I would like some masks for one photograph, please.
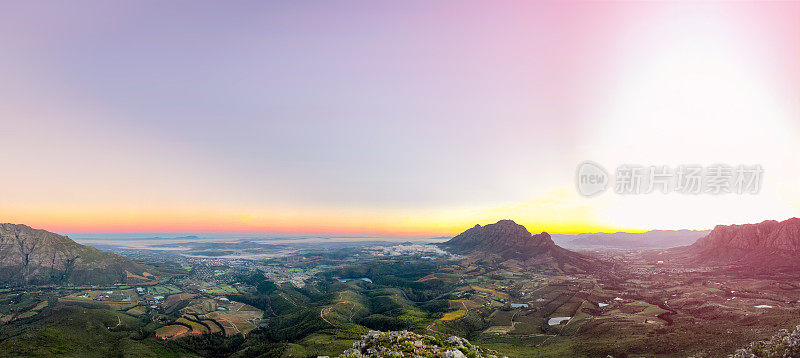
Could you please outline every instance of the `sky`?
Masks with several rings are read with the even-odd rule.
[[[0,162],[0,221],[18,223],[62,233],[118,232],[172,232],[309,233],[339,235],[445,236],[508,217],[536,232],[566,233],[660,229],[707,229],[719,224],[745,223],[800,215],[800,3],[690,2],[668,3],[408,1],[396,2],[352,1],[332,2],[78,1],[69,3],[6,1],[0,7]],[[765,175],[758,195],[697,195],[669,194],[580,196],[575,187],[575,167],[588,159],[612,170],[622,164],[661,165],[761,164]]]

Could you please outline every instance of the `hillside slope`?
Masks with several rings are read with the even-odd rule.
[[[107,284],[119,282],[129,282],[146,281],[150,275],[144,267],[127,258],[111,253],[103,252],[95,248],[78,244],[67,237],[22,225],[5,223],[0,225],[0,283],[21,284],[59,284],[63,283],[84,284]]]

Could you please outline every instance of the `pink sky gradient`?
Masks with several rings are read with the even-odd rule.
[[[110,3],[83,1],[70,4],[7,3],[0,6],[0,38],[5,52],[0,61],[0,154],[6,169],[0,177],[0,221],[23,223],[56,231],[176,231],[315,232],[414,235],[450,234],[475,224],[509,217],[538,231],[569,232],[663,228],[706,228],[721,224],[797,217],[800,207],[800,2],[775,3],[427,2],[216,3],[191,1]],[[685,163],[763,164],[767,174],[762,192],[755,197],[660,197],[583,199],[572,190],[575,166],[583,160],[594,160],[611,167],[623,163],[674,165]]]

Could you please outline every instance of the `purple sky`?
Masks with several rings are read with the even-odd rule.
[[[114,3],[85,1],[67,4],[19,2],[0,5],[0,38],[4,51],[0,64],[3,134],[0,155],[10,170],[0,180],[0,214],[4,219],[63,231],[144,230],[318,231],[372,233],[450,233],[470,224],[508,217],[538,228],[565,232],[609,228],[694,227],[797,215],[800,205],[799,121],[800,4],[653,4],[488,2],[201,2],[195,1]],[[732,211],[727,200],[676,198],[664,209],[655,201],[583,200],[572,191],[575,165],[590,158],[612,166],[622,163],[663,164],[700,163],[761,164],[769,167],[770,182],[762,196],[737,200],[751,209]],[[712,214],[697,221],[697,213],[676,214],[674,209],[689,205]],[[658,220],[608,212],[636,213],[646,209]]]

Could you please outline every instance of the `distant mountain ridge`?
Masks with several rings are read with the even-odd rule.
[[[489,256],[496,256],[505,260],[517,260],[526,265],[545,265],[558,268],[563,271],[572,271],[571,268],[582,270],[592,269],[597,263],[595,259],[567,250],[555,244],[548,233],[544,232],[534,235],[529,232],[524,226],[518,224],[511,220],[501,220],[496,223],[483,226],[477,225],[454,237],[448,241],[438,245],[460,254],[470,254],[477,253]]]
[[[690,245],[700,238],[709,234],[711,230],[653,230],[641,233],[620,232],[612,233],[587,233],[571,235],[565,234],[561,234],[553,235],[554,241],[561,246],[568,248],[579,249],[597,249],[601,248],[612,249],[632,249],[669,248]]]
[[[692,260],[712,263],[731,264],[743,264],[758,267],[787,267],[800,268],[800,219],[792,218],[781,222],[770,220],[755,224],[731,225],[718,225],[706,236],[689,246],[677,249],[676,252],[688,255]]]
[[[125,282],[147,281],[152,274],[146,272],[144,267],[127,258],[112,253],[104,252],[92,247],[81,245],[66,237],[43,230],[35,229],[25,225],[2,223],[0,227],[0,283],[21,284],[43,284],[60,283],[87,284],[105,284]]]

